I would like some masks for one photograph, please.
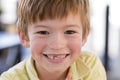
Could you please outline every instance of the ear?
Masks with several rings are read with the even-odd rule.
[[[83,38],[82,42],[82,46],[84,46],[87,41],[87,38]]]
[[[18,34],[20,39],[21,44],[25,47],[28,48],[30,47],[29,40],[28,38],[22,31],[18,30]]]

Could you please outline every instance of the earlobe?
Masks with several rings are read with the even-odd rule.
[[[84,46],[87,40],[85,37],[82,41],[82,46]]]
[[[30,46],[28,37],[23,33],[20,31],[18,31],[19,38],[21,43],[24,47],[29,48],[29,46]]]

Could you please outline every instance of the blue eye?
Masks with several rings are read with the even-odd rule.
[[[48,35],[50,33],[47,31],[38,31],[40,32],[36,32],[42,35]]]
[[[72,34],[76,33],[76,32],[72,30],[68,30],[64,33],[67,34]]]

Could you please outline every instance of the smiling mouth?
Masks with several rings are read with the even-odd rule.
[[[58,63],[56,64],[64,62],[66,59],[67,61],[67,59],[70,54],[43,54],[43,55],[47,60],[49,62],[54,64]]]
[[[66,57],[70,55],[68,54],[42,54],[47,58],[53,60],[58,60],[66,58]]]

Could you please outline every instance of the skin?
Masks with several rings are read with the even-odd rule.
[[[20,30],[18,32],[21,42],[25,47],[30,48],[32,55],[32,57],[35,62],[35,67],[38,74],[38,77],[42,80],[64,80],[66,76],[70,66],[79,56],[81,51],[82,46],[83,46],[86,41],[86,37],[84,40],[82,35],[83,31],[82,27],[83,27],[81,22],[80,17],[78,14],[74,15],[73,14],[69,14],[66,18],[60,19],[48,19],[41,21],[37,21],[36,23],[32,23],[32,24],[28,26],[28,37],[23,34]],[[53,76],[54,74],[54,77],[50,77]],[[29,36],[29,40],[28,38]]]

